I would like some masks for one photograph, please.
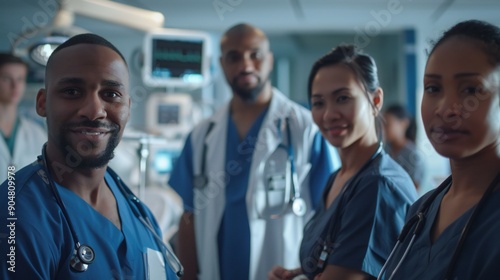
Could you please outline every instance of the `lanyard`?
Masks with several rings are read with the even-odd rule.
[[[374,154],[370,158],[354,176],[350,178],[348,182],[344,186],[339,195],[341,195],[340,200],[334,215],[329,224],[326,237],[323,242],[322,249],[320,256],[317,263],[317,268],[322,271],[324,269],[324,265],[329,256],[333,251],[334,240],[338,230],[341,223],[341,215],[339,214],[344,206],[344,201],[347,200],[346,203],[351,199],[351,195],[346,199],[344,199],[346,190],[349,189],[348,186],[355,182],[361,173],[367,169],[374,160],[380,156],[382,152],[383,145],[380,141],[379,146]],[[350,194],[354,194],[354,189],[350,189]],[[334,179],[329,181],[330,185],[333,183]]]

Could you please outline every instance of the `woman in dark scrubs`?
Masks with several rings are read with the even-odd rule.
[[[421,109],[423,122],[427,136],[437,152],[450,160],[451,176],[436,189],[426,194],[413,205],[409,212],[408,221],[418,213],[422,213],[421,229],[410,243],[419,219],[411,219],[409,233],[395,250],[394,254],[387,263],[387,269],[381,278],[410,280],[415,279],[475,279],[500,279],[500,190],[500,80],[500,28],[485,22],[471,20],[459,23],[444,33],[434,46],[429,56],[425,70],[424,81],[424,91]]]
[[[375,279],[388,256],[397,236],[403,225],[407,210],[416,198],[415,188],[410,177],[383,149],[377,120],[383,103],[383,92],[378,83],[377,70],[374,60],[369,56],[358,51],[351,45],[341,45],[329,52],[314,64],[309,77],[309,95],[313,119],[326,139],[338,150],[343,166],[331,175],[324,192],[321,205],[312,219],[306,226],[300,252],[301,268],[289,270],[276,266],[269,274],[269,279],[289,279],[302,273],[310,279]]]

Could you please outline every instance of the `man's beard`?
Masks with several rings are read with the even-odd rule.
[[[59,149],[64,153],[66,158],[70,157],[75,160],[76,166],[73,168],[92,168],[97,169],[106,166],[114,156],[114,151],[119,143],[119,136],[120,130],[118,124],[107,124],[97,121],[84,121],[84,122],[75,124],[75,122],[66,126],[62,130],[60,134]],[[84,141],[77,143],[77,147],[71,147],[69,139],[65,136],[68,134],[64,133],[68,130],[68,127],[73,127],[76,126],[80,126],[96,128],[104,128],[109,129],[111,134],[107,143],[104,151],[96,156],[90,156],[84,155],[89,151],[97,146],[93,141]]]
[[[269,78],[270,73],[265,79],[261,79],[259,76],[255,75],[257,79],[257,84],[255,87],[251,88],[243,88],[238,86],[238,81],[237,83],[238,78],[242,75],[239,75],[234,78],[233,78],[232,82],[230,86],[233,92],[246,102],[252,102],[256,100],[262,90],[269,79]]]

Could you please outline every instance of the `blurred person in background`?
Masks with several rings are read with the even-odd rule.
[[[268,272],[276,262],[292,266],[299,266],[298,252],[303,228],[319,203],[320,197],[328,176],[335,168],[333,159],[335,154],[321,135],[308,110],[288,98],[271,84],[270,75],[273,68],[273,57],[267,36],[262,30],[247,24],[238,24],[227,30],[222,37],[220,63],[232,92],[232,98],[213,115],[199,123],[188,136],[183,151],[175,166],[168,184],[183,198],[185,211],[179,225],[178,242],[178,254],[187,271],[184,279],[217,280],[221,279],[256,280],[265,279]]]
[[[384,112],[385,125],[384,130],[385,144],[385,148],[389,155],[407,171],[418,190],[426,176],[426,170],[424,157],[415,144],[416,136],[416,122],[406,108],[399,104],[395,104],[388,107]]]
[[[7,166],[16,166],[16,170],[34,161],[35,157],[40,154],[41,148],[46,141],[47,135],[44,129],[34,121],[20,115],[19,110],[19,104],[23,97],[25,91],[28,69],[28,65],[19,58],[7,53],[0,53],[0,133],[1,137],[0,142],[0,183],[6,180],[7,176]]]

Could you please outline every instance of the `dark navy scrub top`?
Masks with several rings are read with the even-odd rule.
[[[328,208],[325,207],[325,200],[338,171],[332,174],[323,194],[323,198],[316,213],[304,229],[304,235],[300,250],[300,256],[302,271],[310,280],[320,272],[317,268],[317,263],[323,248],[323,241],[327,239],[331,241],[332,252],[327,259],[324,268],[328,265],[335,265],[351,269],[363,271],[368,274],[377,277],[391,250],[404,223],[407,210],[417,197],[414,185],[408,174],[389,155],[382,151],[380,155],[372,160],[360,173],[349,180],[344,186],[341,192]],[[328,233],[329,226],[332,222],[336,227],[336,233],[332,234]]]
[[[450,280],[473,280],[500,279],[500,190],[493,193],[474,220],[463,245],[457,262],[454,268],[454,272]],[[412,279],[440,280],[444,279],[449,264],[463,229],[472,212],[472,207],[444,230],[433,244],[431,240],[431,231],[444,195],[447,190],[439,194],[430,206],[423,229],[416,239],[401,266],[395,274],[393,279],[413,280]],[[408,246],[411,237],[409,234],[404,242],[395,253],[393,258],[388,262],[388,268],[384,275],[383,279],[388,279]],[[429,192],[416,202],[409,210],[407,219],[413,217],[418,211],[423,202],[427,200],[434,190]]]

